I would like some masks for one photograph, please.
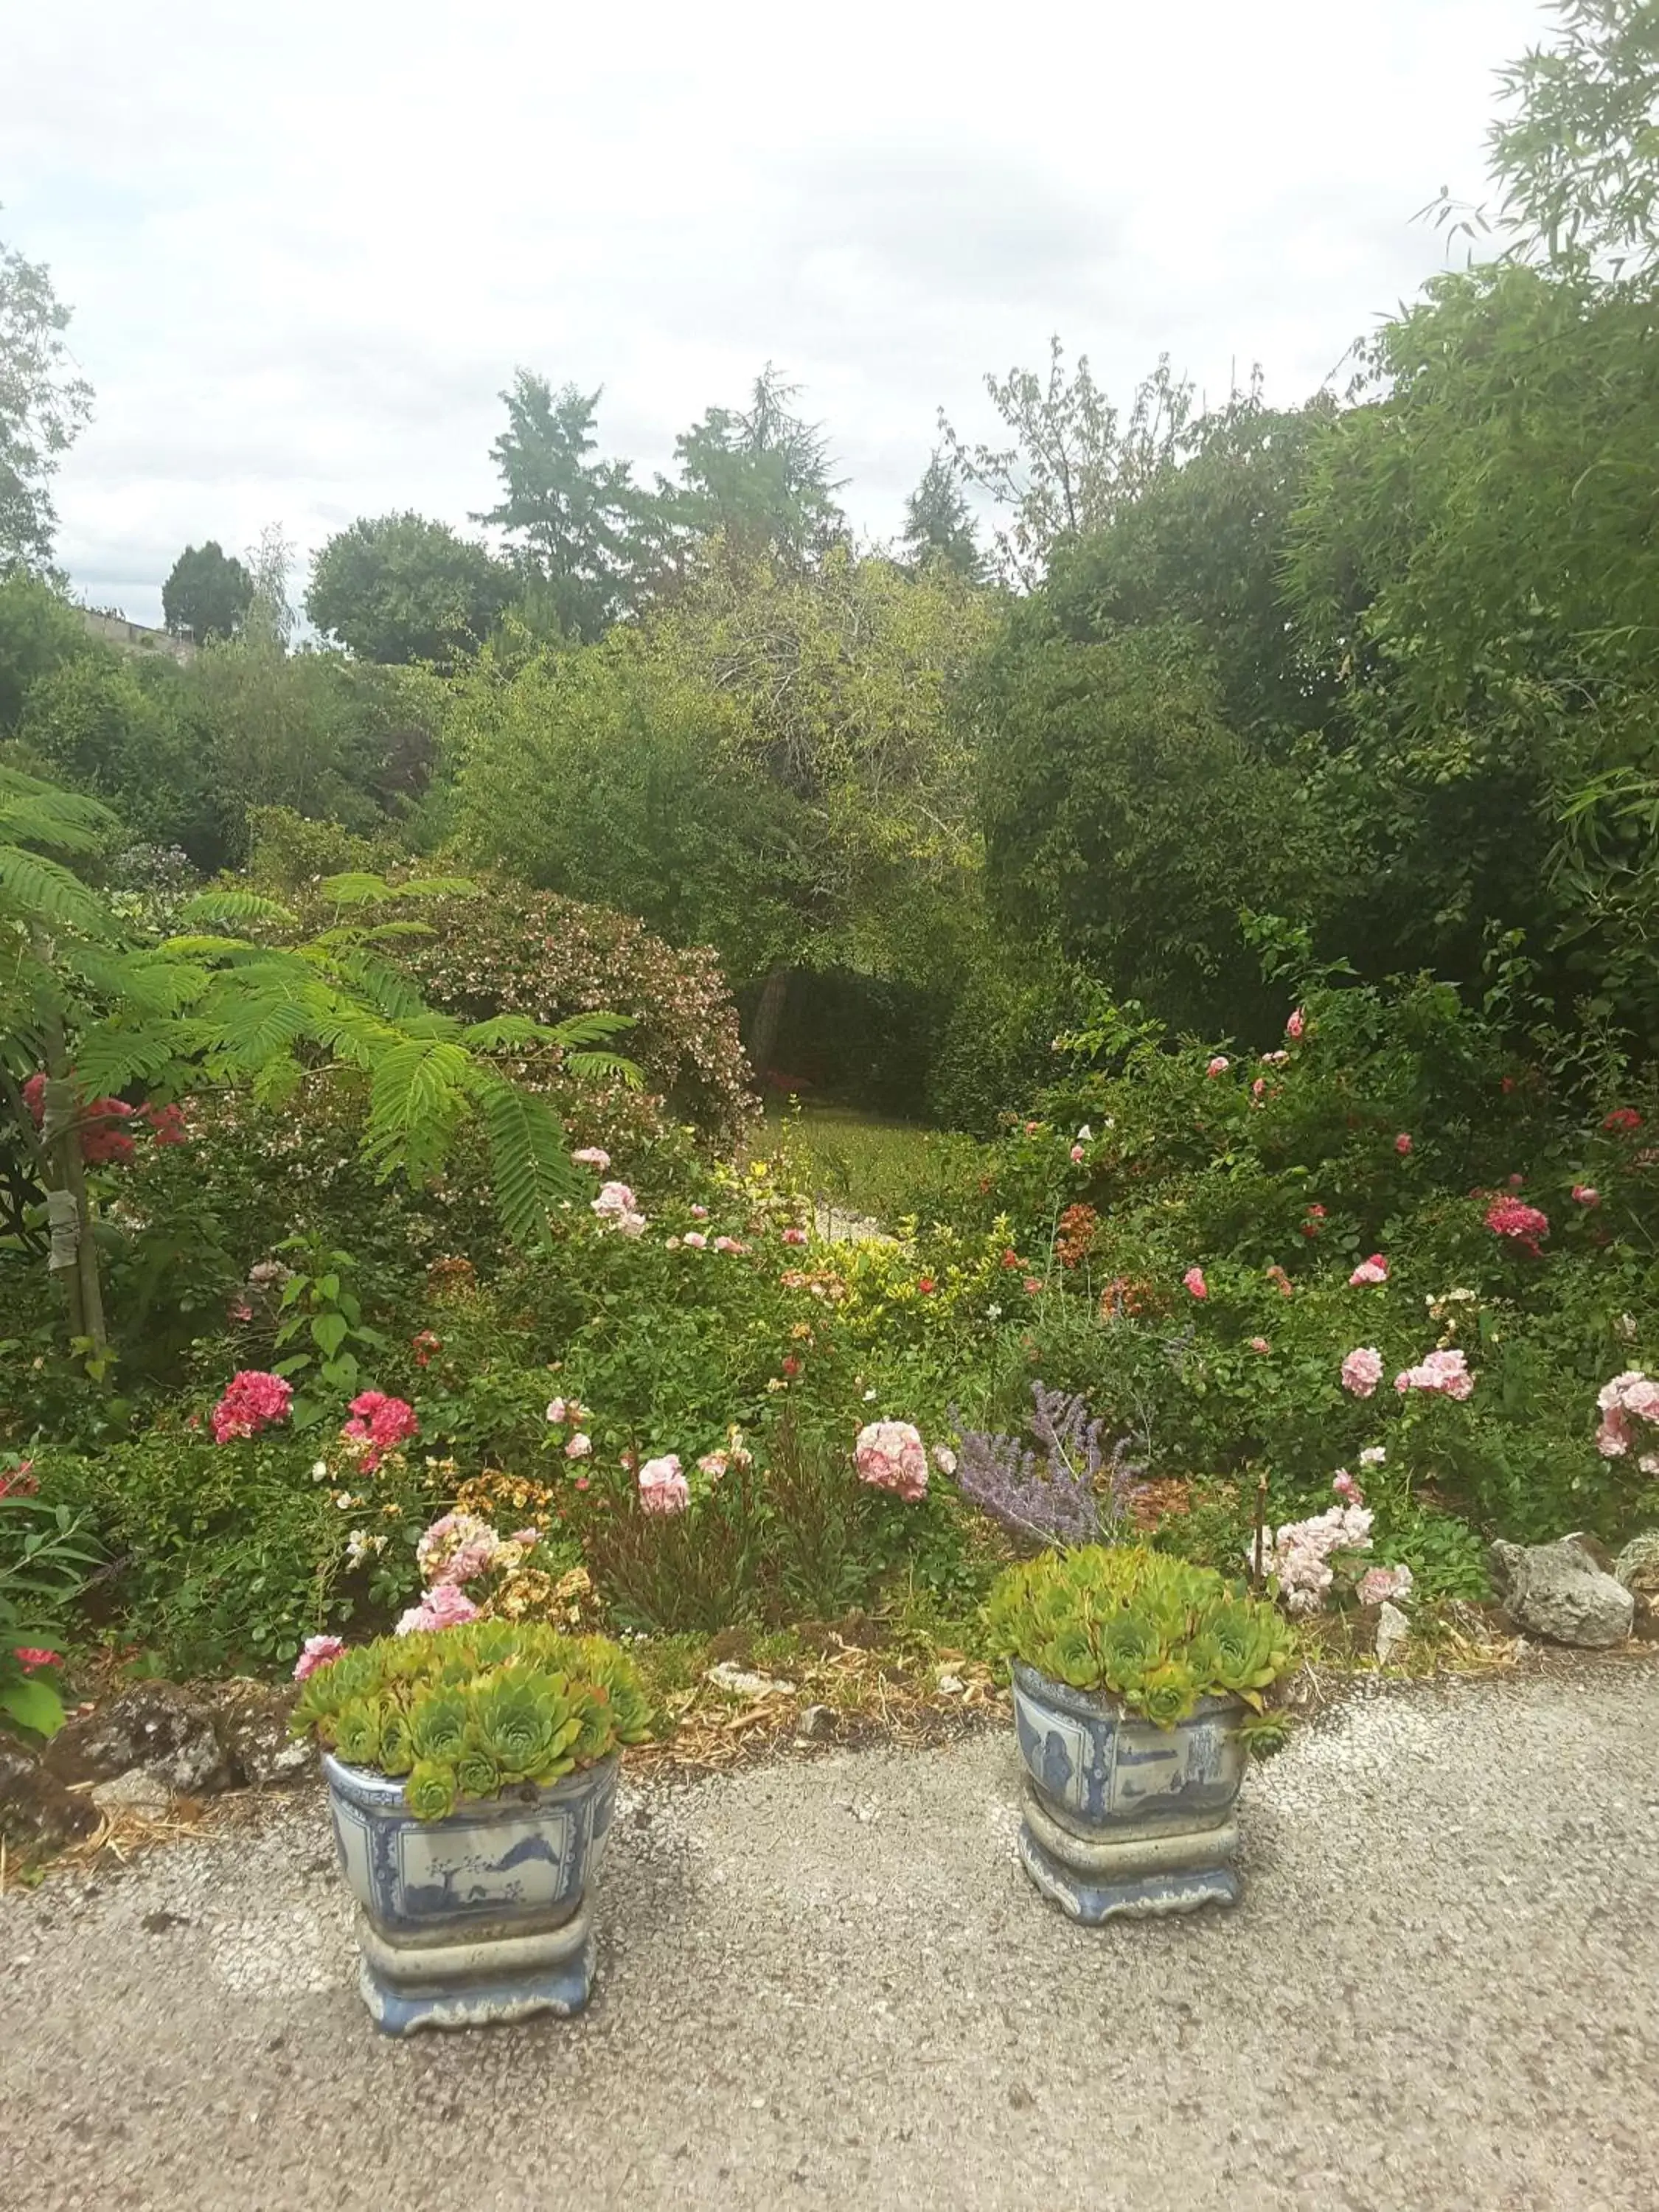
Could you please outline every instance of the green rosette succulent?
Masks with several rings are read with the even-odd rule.
[[[1192,1667],[1181,1659],[1170,1656],[1145,1673],[1136,1685],[1133,1694],[1137,1708],[1160,1727],[1170,1727],[1191,1713],[1201,1694],[1197,1676]]]
[[[1203,1639],[1209,1677],[1216,1689],[1237,1695],[1260,1711],[1264,1692],[1294,1663],[1290,1629],[1273,1607],[1227,1600],[1212,1608],[1206,1620]]]
[[[417,1754],[413,1742],[409,1716],[400,1704],[389,1700],[386,1704],[382,1723],[378,1755],[375,1762],[381,1771],[392,1777],[407,1774],[415,1763]]]
[[[404,1802],[410,1811],[422,1821],[444,1819],[454,1811],[458,1798],[458,1778],[455,1767],[443,1761],[423,1759],[415,1764],[404,1783]]]
[[[466,1735],[469,1713],[469,1700],[463,1692],[442,1686],[417,1697],[410,1712],[409,1727],[416,1758],[453,1765],[459,1757]]]
[[[490,1621],[376,1640],[318,1666],[301,1686],[289,1725],[294,1735],[312,1735],[347,1764],[404,1778],[405,1802],[419,1819],[442,1819],[460,1802],[490,1798],[522,1784],[546,1784],[648,1736],[653,1719],[637,1668],[628,1655],[604,1637],[571,1637],[545,1624]]]
[[[455,1778],[459,1796],[470,1800],[487,1800],[498,1796],[507,1784],[497,1762],[469,1732],[455,1762]]]
[[[471,1696],[471,1720],[479,1747],[496,1762],[506,1782],[550,1782],[574,1767],[571,1749],[581,1731],[568,1696],[562,1694],[562,1678],[541,1684],[528,1675],[514,1680],[515,1669],[506,1669]]]
[[[617,1742],[634,1745],[649,1739],[653,1717],[637,1664],[623,1650],[603,1637],[592,1636],[574,1640],[572,1662],[572,1674],[584,1676],[608,1697],[610,1721]]]
[[[374,1697],[360,1697],[333,1717],[333,1744],[337,1757],[347,1765],[373,1768],[380,1768],[381,1740],[387,1721],[396,1710],[388,1700]]]
[[[1085,1547],[1026,1561],[1006,1571],[992,1588],[984,1609],[987,1629],[995,1649],[1076,1689],[1115,1696],[1125,1707],[1168,1728],[1186,1718],[1206,1696],[1238,1698],[1254,1711],[1240,1726],[1255,1731],[1268,1691],[1296,1662],[1291,1629],[1272,1603],[1244,1595],[1216,1572],[1140,1545]]]
[[[1099,1680],[1118,1694],[1132,1694],[1161,1663],[1169,1646],[1165,1635],[1153,1621],[1133,1612],[1125,1612],[1103,1623],[1097,1636]]]

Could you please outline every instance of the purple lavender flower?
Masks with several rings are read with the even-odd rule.
[[[1129,1437],[1120,1438],[1108,1456],[1102,1449],[1103,1419],[1091,1418],[1083,1395],[1070,1395],[1034,1382],[1031,1427],[1042,1456],[1011,1435],[961,1431],[957,1479],[963,1493],[1010,1531],[1047,1545],[1071,1547],[1096,1541],[1121,1522],[1127,1510],[1129,1493],[1146,1468],[1128,1461]]]

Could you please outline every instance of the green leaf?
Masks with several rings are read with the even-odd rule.
[[[66,867],[51,859],[13,845],[0,845],[0,909],[8,904],[21,913],[24,921],[46,927],[70,926],[94,937],[112,934],[112,921],[103,902]]]
[[[568,1139],[562,1123],[544,1100],[520,1091],[500,1078],[484,1074],[476,1080],[474,1088],[489,1147],[496,1203],[502,1224],[514,1241],[526,1249],[537,1249],[547,1242],[549,1208],[584,1188],[568,1158]]]
[[[462,1041],[471,1048],[489,1051],[545,1043],[556,1044],[561,1041],[553,1029],[526,1016],[507,1014],[477,1023],[462,1030]]]
[[[297,918],[291,910],[275,899],[249,890],[224,886],[214,886],[202,891],[179,908],[179,920],[186,923],[196,921],[210,922],[220,919],[240,921],[263,921],[293,926]]]
[[[363,1148],[383,1175],[400,1168],[412,1182],[423,1181],[438,1170],[466,1104],[465,1083],[471,1071],[468,1055],[459,1045],[443,1039],[416,1039],[402,1042],[382,1054],[370,1068],[370,1108]]]
[[[0,1710],[15,1724],[43,1736],[52,1736],[64,1724],[64,1709],[56,1687],[39,1672],[18,1680],[0,1683]]]
[[[329,1313],[314,1316],[310,1325],[311,1336],[327,1358],[331,1360],[339,1351],[349,1334],[349,1326],[344,1317],[337,1313]]]

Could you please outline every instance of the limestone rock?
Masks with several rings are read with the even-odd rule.
[[[1659,1528],[1638,1534],[1619,1554],[1613,1571],[1619,1582],[1632,1593],[1635,1607],[1634,1633],[1659,1641]]]
[[[83,1794],[72,1793],[46,1768],[38,1755],[19,1745],[0,1740],[0,1833],[11,1852],[30,1856],[52,1853],[90,1833],[98,1825],[100,1815]]]
[[[1564,1537],[1559,1541],[1575,1546],[1588,1555],[1596,1567],[1609,1575],[1615,1573],[1614,1558],[1605,1544],[1592,1533],[1575,1530]]]
[[[1603,1571],[1589,1552],[1570,1537],[1550,1544],[1528,1547],[1500,1541],[1491,1547],[1491,1568],[1510,1618],[1524,1632],[1572,1646],[1604,1647],[1624,1641],[1631,1633],[1635,1607],[1632,1594],[1620,1581]]]
[[[788,1693],[794,1687],[791,1683],[741,1668],[731,1662],[720,1662],[707,1669],[705,1679],[716,1686],[732,1694],[754,1698],[774,1694]]]
[[[87,1716],[70,1721],[49,1746],[46,1761],[60,1782],[111,1781],[137,1767],[155,1777],[168,1790],[196,1796],[222,1790],[234,1784],[236,1776],[220,1735],[216,1709],[208,1701],[168,1681],[136,1683]]]
[[[94,1785],[88,1795],[98,1813],[113,1816],[125,1812],[160,1817],[167,1812],[172,1803],[172,1794],[167,1784],[155,1773],[136,1766],[112,1779]]]
[[[221,1714],[221,1733],[239,1782],[259,1789],[283,1785],[305,1778],[314,1770],[315,1753],[310,1742],[289,1735],[288,1722],[294,1701],[291,1693],[260,1686],[225,1706]]]
[[[1379,1664],[1386,1666],[1391,1663],[1397,1652],[1410,1636],[1410,1623],[1407,1616],[1390,1601],[1384,1601],[1379,1609],[1375,1649]]]

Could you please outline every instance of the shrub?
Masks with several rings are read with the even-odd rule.
[[[88,1600],[88,1620],[121,1644],[148,1646],[171,1671],[189,1675],[290,1664],[307,1635],[326,1624],[387,1623],[419,1586],[413,1546],[455,1472],[389,1459],[375,1474],[373,1501],[354,1513],[336,1502],[346,1492],[315,1449],[278,1431],[256,1442],[216,1444],[204,1431],[157,1429],[93,1455],[43,1447],[35,1456],[42,1499],[75,1512],[109,1558]],[[380,1540],[376,1547],[354,1535],[361,1527]]]
[[[708,1146],[727,1152],[738,1141],[755,1110],[735,1007],[711,951],[672,949],[629,915],[500,881],[475,898],[436,901],[422,912],[434,933],[404,943],[398,955],[431,1005],[472,1022],[507,1013],[553,1021],[598,1009],[630,1017],[624,1048],[645,1073],[648,1097],[644,1103],[623,1094],[572,1101],[574,1123],[585,1133],[611,1138],[632,1127],[641,1139],[654,1136],[667,1120],[689,1121]]]

